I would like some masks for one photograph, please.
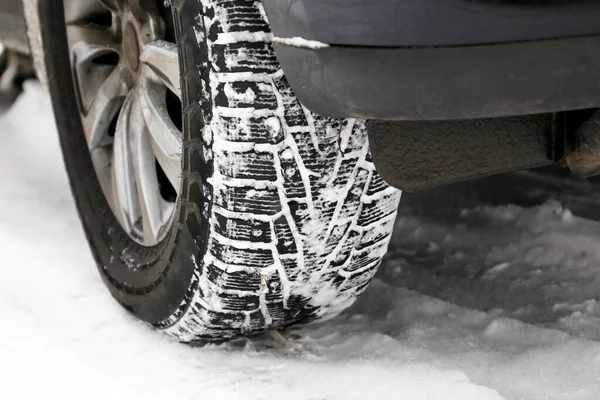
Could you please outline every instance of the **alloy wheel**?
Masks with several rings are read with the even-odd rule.
[[[156,0],[64,0],[64,4],[72,72],[78,100],[78,106],[93,165],[105,197],[117,220],[130,237],[143,246],[154,246],[164,239],[171,226],[180,185],[182,134],[178,52],[175,44],[166,40],[167,30],[160,6]]]

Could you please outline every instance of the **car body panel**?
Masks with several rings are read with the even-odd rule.
[[[511,116],[600,107],[600,1],[580,1],[547,0],[528,1],[484,0],[263,0],[274,32],[278,58],[293,89],[304,105],[317,114],[333,117],[352,117],[368,119],[415,120],[463,119]],[[288,39],[301,36],[305,41]]]
[[[263,0],[274,34],[283,37],[300,37],[333,45],[405,47],[420,46],[448,46],[514,42],[596,34],[600,34],[600,3],[596,0],[519,0],[327,0]]]
[[[307,108],[318,114],[333,117],[350,117],[366,119],[415,120],[464,119],[511,116],[600,107],[600,35],[492,45],[410,48],[394,48],[335,46],[315,49],[281,45],[276,45],[278,57],[288,80],[296,95]]]

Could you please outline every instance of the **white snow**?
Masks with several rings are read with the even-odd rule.
[[[289,46],[310,49],[320,49],[329,47],[329,45],[315,40],[310,40],[300,37],[294,37],[286,38],[273,36],[272,42],[276,44],[281,44]]]
[[[600,224],[579,219],[554,204],[528,209],[515,207],[469,210],[450,228],[422,220],[398,219],[398,231],[431,241],[425,248],[429,255],[447,251],[439,266],[453,266],[457,259],[477,262],[481,273],[459,279],[474,286],[467,292],[429,274],[411,286],[428,293],[439,292],[439,296],[470,307],[466,308],[413,291],[376,281],[352,310],[327,323],[283,332],[306,349],[306,355],[285,349],[267,336],[196,348],[178,344],[137,321],[118,306],[103,288],[79,224],[63,169],[47,97],[38,85],[28,84],[26,94],[8,114],[0,118],[0,181],[2,205],[0,209],[0,399],[244,399],[339,400],[388,399],[480,400],[513,399],[597,400],[600,392],[600,311],[595,299],[600,292]],[[420,253],[397,236],[383,271],[410,282],[411,257]],[[484,312],[475,310],[495,296],[507,300]],[[478,252],[479,259],[460,246],[469,244]],[[472,234],[467,231],[469,219],[478,219]],[[533,301],[538,290],[544,293],[546,302]],[[509,279],[508,290],[487,290],[501,287]],[[478,285],[485,281],[489,286],[477,291]]]

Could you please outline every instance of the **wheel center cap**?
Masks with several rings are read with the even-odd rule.
[[[127,64],[132,73],[134,73],[138,71],[140,63],[139,58],[140,58],[139,43],[138,36],[135,28],[130,21],[126,26],[123,33],[123,47]]]

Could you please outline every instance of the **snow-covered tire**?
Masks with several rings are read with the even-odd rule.
[[[41,5],[43,34],[46,44],[46,65],[69,176],[88,239],[102,275],[113,296],[135,315],[182,341],[224,339],[335,316],[351,304],[365,290],[386,251],[394,223],[400,192],[386,185],[373,168],[363,120],[320,118],[301,106],[293,94],[276,59],[266,15],[259,1],[235,0],[171,0],[180,57],[184,130],[182,157],[182,189],[172,230],[161,243],[151,249],[140,246],[127,237],[110,212],[96,179],[90,179],[91,162],[82,142],[81,124],[67,103],[74,97],[69,70],[64,68],[65,49],[55,43],[65,38],[52,31],[61,17],[55,6]]]

